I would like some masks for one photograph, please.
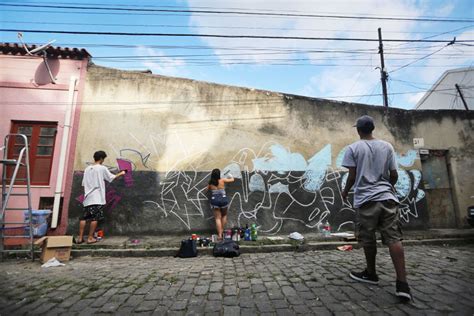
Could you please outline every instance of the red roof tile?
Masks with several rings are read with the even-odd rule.
[[[87,50],[83,49],[64,47],[57,47],[51,46],[45,50],[47,51],[48,57],[56,58],[69,59],[89,59],[91,56]],[[0,43],[0,53],[4,55],[22,55],[20,56],[28,55],[26,51],[22,45],[17,43]],[[41,45],[26,45],[30,51],[40,46]]]

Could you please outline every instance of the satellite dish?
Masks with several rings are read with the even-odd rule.
[[[30,55],[36,55],[43,52],[53,45],[53,43],[57,41],[55,40],[53,40],[49,42],[30,51],[27,46],[23,41],[23,35],[20,31],[18,34],[18,38],[22,44],[26,52]]]
[[[47,55],[46,50],[50,47],[51,47],[54,42],[56,42],[56,40],[49,41],[49,42],[30,51],[27,46],[23,41],[23,35],[20,31],[18,34],[18,38],[28,55],[33,56],[37,56],[41,54],[43,58],[43,60],[47,69],[52,82],[54,84],[56,83],[56,79],[53,75],[50,69],[47,59]]]
[[[30,55],[38,53],[47,50],[50,46],[51,48],[52,44],[57,40],[53,40],[45,44],[30,51],[29,50]]]

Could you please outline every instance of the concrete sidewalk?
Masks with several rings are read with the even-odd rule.
[[[181,240],[191,237],[188,235],[176,235],[174,236],[115,236],[107,237],[98,243],[89,245],[85,244],[77,245],[73,245],[72,257],[89,256],[132,257],[148,257],[171,256],[175,255],[180,245]],[[256,242],[244,241],[239,242],[242,253],[261,253],[291,251],[326,250],[330,250],[342,245],[350,244],[357,248],[358,246],[355,241],[346,241],[339,237],[335,237],[325,238],[318,234],[304,234],[305,239],[303,243],[290,240],[287,235],[281,236],[260,236]],[[422,231],[408,231],[404,232],[404,245],[448,245],[474,243],[474,229],[433,229]],[[198,247],[199,255],[212,255],[212,247]],[[279,237],[276,241],[274,237]],[[210,237],[205,235],[201,237]]]

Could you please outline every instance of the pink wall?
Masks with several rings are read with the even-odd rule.
[[[65,112],[68,101],[68,93],[70,78],[75,76],[78,80],[75,87],[74,104],[72,115],[72,126],[69,136],[66,167],[63,182],[62,195],[64,199],[63,208],[57,228],[52,234],[64,234],[66,230],[68,212],[67,209],[72,181],[72,177],[75,147],[82,94],[87,67],[87,60],[79,60],[59,59],[51,60],[50,66],[57,79],[57,84],[51,84],[45,67],[42,58],[34,57],[0,55],[0,136],[2,145],[4,136],[10,132],[12,120],[51,121],[58,123],[58,132],[56,137],[53,163],[49,186],[32,186],[32,209],[38,209],[40,197],[53,197],[58,173],[59,158],[64,125]],[[9,205],[13,207],[22,207],[26,206],[24,198],[11,198]],[[21,220],[23,215],[18,212],[10,211],[7,220]]]

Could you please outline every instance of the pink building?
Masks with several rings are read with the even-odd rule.
[[[32,189],[32,209],[53,209],[50,235],[65,234],[68,220],[68,208],[72,183],[74,157],[85,78],[90,55],[86,50],[52,47],[47,48],[47,63],[51,71],[51,77],[42,56],[30,56],[23,47],[16,44],[0,43],[0,149],[7,133],[22,133],[28,135],[30,146],[30,169]],[[25,197],[11,197],[9,207],[25,207]],[[11,211],[7,215],[6,221],[23,221],[22,212]],[[37,46],[27,46],[30,51]],[[0,154],[3,157],[3,148]]]

